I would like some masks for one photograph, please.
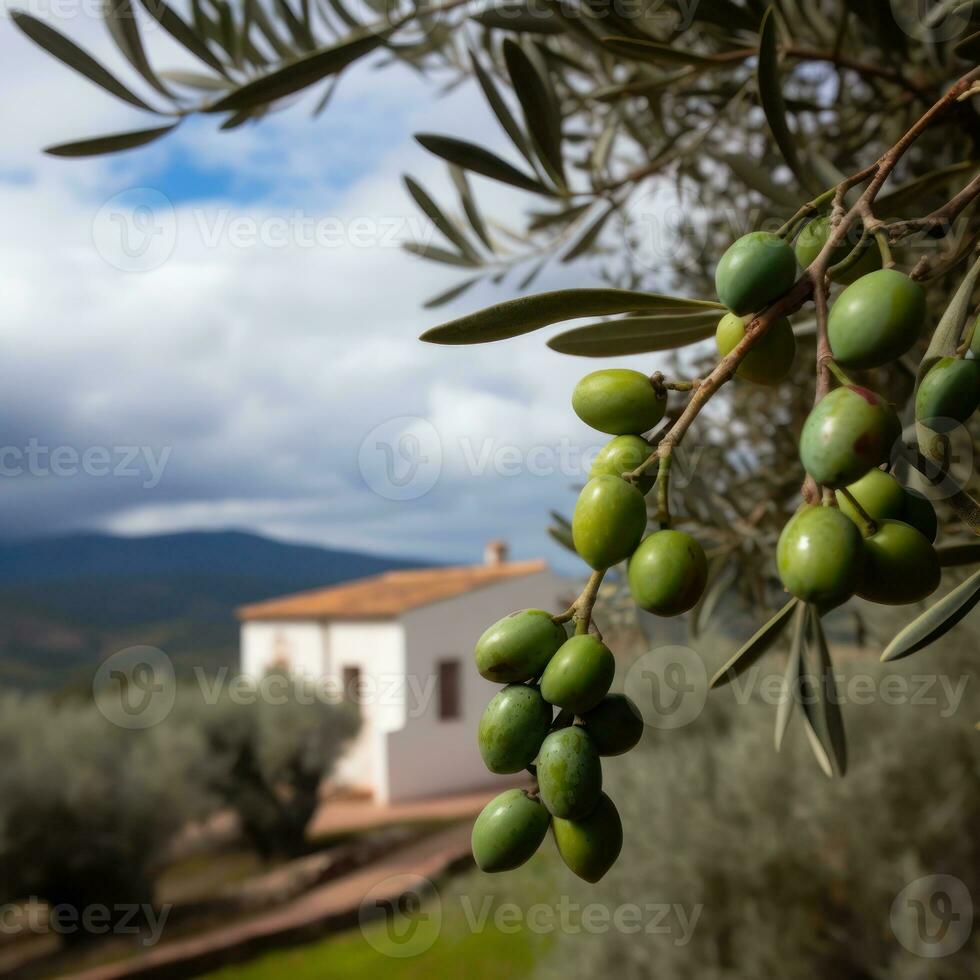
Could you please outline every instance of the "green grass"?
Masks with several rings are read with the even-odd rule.
[[[263,955],[247,963],[227,967],[207,976],[215,980],[268,980],[286,975],[292,980],[320,980],[328,976],[340,976],[347,980],[373,980],[382,975],[388,980],[428,980],[465,975],[468,980],[495,980],[508,975],[528,976],[553,945],[554,935],[511,926],[506,920],[495,921],[495,915],[504,903],[515,902],[524,910],[534,901],[547,901],[554,855],[547,853],[534,858],[522,871],[501,878],[471,871],[439,885],[439,898],[424,902],[415,939],[421,947],[402,959],[385,954],[384,949],[407,950],[411,943],[391,945],[384,921],[373,921],[365,927],[346,930],[321,941]],[[428,945],[433,933],[427,930],[441,912],[441,924],[434,942]]]

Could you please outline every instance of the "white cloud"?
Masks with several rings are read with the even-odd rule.
[[[18,534],[96,526],[126,533],[232,526],[341,546],[450,559],[477,558],[484,538],[510,537],[518,554],[559,554],[543,531],[549,507],[570,510],[572,477],[559,468],[553,476],[503,472],[495,465],[475,476],[460,446],[559,449],[565,443],[594,445],[596,440],[572,414],[568,397],[576,379],[596,365],[552,354],[539,335],[476,348],[436,348],[415,339],[431,323],[511,294],[480,285],[444,311],[424,311],[420,302],[455,283],[457,274],[407,255],[381,236],[394,223],[400,236],[419,217],[400,184],[399,174],[408,169],[441,194],[450,187],[444,167],[411,141],[410,132],[424,128],[497,141],[488,110],[470,86],[441,101],[407,73],[352,71],[325,117],[307,119],[310,99],[260,125],[228,134],[198,123],[182,135],[120,159],[70,163],[39,156],[42,143],[133,126],[133,114],[7,31],[0,43],[8,82],[0,116],[5,133],[0,166],[19,177],[0,183],[0,290],[5,300],[0,332],[5,353],[3,399],[8,444],[21,447],[33,437],[50,447],[137,446],[170,453],[160,484],[149,490],[137,480],[92,476],[7,478],[0,532]],[[102,229],[102,256],[93,243],[93,223],[105,201],[133,186],[169,187],[175,154],[199,168],[230,167],[233,180],[260,176],[273,182],[262,199],[243,205],[230,196],[175,205],[171,256],[146,273],[122,272]],[[429,418],[446,448],[442,479],[416,501],[394,502],[371,492],[358,469],[358,448],[366,433],[384,420],[405,415]],[[288,226],[283,245],[261,239],[244,247],[227,229],[238,218],[265,234],[288,224],[297,206],[307,229],[329,219],[342,230],[336,245],[309,247]],[[477,193],[492,213],[525,201],[480,180]],[[104,31],[81,19],[81,35],[100,56],[109,57]],[[579,267],[545,275],[537,286],[585,283]],[[358,221],[369,230],[360,247],[352,232]]]

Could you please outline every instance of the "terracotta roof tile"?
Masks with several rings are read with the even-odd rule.
[[[464,594],[501,580],[525,576],[546,570],[547,564],[543,559],[490,565],[447,567],[394,571],[330,587],[293,594],[243,606],[236,611],[240,620],[289,619],[376,619],[393,618],[405,611]]]

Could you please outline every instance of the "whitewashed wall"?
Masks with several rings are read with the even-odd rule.
[[[370,789],[379,801],[387,800],[386,767],[384,756],[387,733],[401,728],[404,717],[404,646],[402,625],[396,621],[379,622],[331,622],[327,628],[328,644],[328,673],[333,680],[341,681],[344,667],[357,667],[361,670],[362,688],[359,706],[362,722],[358,735],[336,767],[334,778],[338,783],[356,788]]]
[[[294,672],[325,679],[329,690],[339,693],[345,667],[359,667],[363,685],[360,707],[363,723],[359,734],[338,764],[333,778],[342,785],[371,790],[379,804],[490,786],[513,784],[513,777],[494,776],[486,771],[475,742],[479,717],[499,687],[478,676],[473,660],[474,644],[487,625],[515,610],[533,606],[555,611],[573,589],[563,580],[547,571],[526,577],[495,583],[469,593],[408,612],[398,620],[376,622],[252,621],[242,624],[241,665],[243,673],[259,678],[282,655]],[[438,718],[438,662],[456,659],[460,665],[460,718],[444,722]]]
[[[401,617],[405,630],[406,669],[410,684],[417,690],[428,691],[427,698],[408,700],[404,727],[387,735],[388,799],[394,801],[490,786],[513,784],[513,778],[488,774],[476,745],[477,724],[485,706],[501,687],[483,679],[476,671],[473,659],[474,644],[487,625],[517,609],[532,607],[558,610],[559,598],[570,590],[565,582],[547,571],[530,576],[496,583],[458,597],[410,611]],[[455,721],[439,721],[436,682],[438,661],[459,659],[461,716]]]
[[[326,651],[326,638],[323,625],[314,621],[301,620],[297,621],[250,621],[242,624],[241,635],[241,672],[249,677],[261,678],[275,662],[278,656],[283,656],[291,672],[316,677],[322,676],[327,666]]]

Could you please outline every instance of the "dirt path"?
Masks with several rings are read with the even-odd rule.
[[[250,958],[266,949],[309,941],[335,929],[357,924],[359,907],[370,891],[372,900],[396,899],[405,886],[396,876],[411,874],[435,880],[456,863],[468,859],[471,823],[467,820],[437,833],[346,876],[313,889],[281,908],[200,936],[163,943],[146,953],[102,967],[70,975],[77,980],[117,980],[129,977],[187,977]]]

